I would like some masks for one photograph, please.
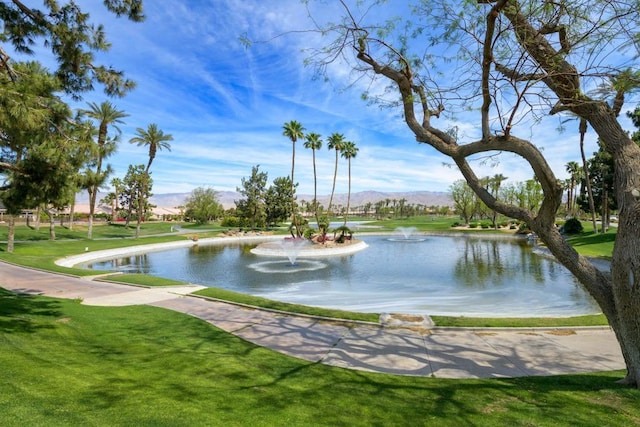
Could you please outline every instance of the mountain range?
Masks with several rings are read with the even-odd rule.
[[[361,206],[367,203],[375,204],[376,202],[388,200],[390,205],[393,205],[393,200],[398,201],[404,198],[406,204],[433,206],[454,206],[450,193],[444,192],[414,191],[416,192],[393,192],[363,191],[352,193],[350,203],[351,207]],[[150,201],[159,208],[172,209],[185,204],[185,200],[190,196],[190,193],[167,193],[153,195]],[[242,196],[238,192],[228,191],[217,191],[218,200],[226,210],[235,207],[235,201],[240,200]],[[77,194],[76,201],[77,208],[81,211],[83,206],[88,206],[88,196],[86,192]],[[333,205],[339,205],[346,206],[347,200],[347,193],[334,194]],[[322,205],[327,206],[329,202],[330,195],[319,195],[318,200]],[[311,202],[313,199],[313,195],[297,195],[298,202],[304,201]],[[106,193],[99,193],[97,199],[100,200],[106,196]]]
[[[406,204],[420,204],[428,206],[453,206],[453,202],[449,193],[443,192],[429,192],[425,191],[409,192],[393,192],[364,191],[352,193],[350,202],[351,206],[361,206],[369,202],[374,204],[377,202],[389,199],[391,205],[396,200],[406,199]],[[169,193],[155,195],[151,198],[151,202],[159,207],[172,208],[180,205],[184,205],[185,200],[189,197],[190,193]],[[240,200],[242,197],[239,193],[230,191],[217,191],[219,201],[225,209],[235,207],[235,201]],[[347,201],[347,193],[334,194],[333,205],[346,205]],[[329,202],[330,195],[319,195],[317,198],[322,205],[327,206]],[[313,195],[298,195],[297,199],[299,203],[304,200],[310,203],[313,199]]]

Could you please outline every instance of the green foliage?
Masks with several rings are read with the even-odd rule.
[[[107,52],[110,47],[102,26],[89,22],[90,15],[80,9],[76,2],[45,1],[43,9],[38,9],[23,2],[0,2],[0,19],[3,23],[2,42],[8,42],[19,54],[34,55],[37,41],[42,41],[44,46],[53,53],[57,67],[54,73],[61,83],[61,89],[75,97],[79,97],[80,93],[93,90],[95,81],[104,84],[106,94],[121,96],[134,87],[134,83],[124,78],[121,71],[95,63],[95,53]],[[136,22],[143,20],[142,7],[142,0],[106,0],[104,3],[108,10],[119,16],[123,15]],[[9,67],[2,67],[4,76],[13,77],[20,74]]]
[[[464,220],[465,224],[469,224],[477,208],[478,204],[477,196],[476,195],[464,180],[458,180],[451,185],[450,190],[454,205],[455,212]]]
[[[130,139],[129,143],[134,143],[140,146],[148,146],[148,155],[149,159],[145,171],[149,172],[152,163],[156,156],[158,151],[165,149],[171,152],[171,146],[168,142],[173,140],[173,136],[170,134],[166,134],[161,130],[159,128],[157,124],[153,123],[148,125],[147,129],[140,128],[136,128],[136,136]]]
[[[266,221],[269,226],[285,221],[291,217],[292,213],[292,206],[291,202],[293,195],[293,189],[290,177],[281,177],[274,179],[273,184],[266,190],[264,198]]]
[[[239,218],[235,216],[225,216],[221,222],[221,226],[225,227],[236,228],[241,226],[241,222]]]
[[[222,206],[218,201],[217,193],[211,188],[198,187],[192,191],[190,195],[185,201],[185,217],[193,219],[199,224],[207,224],[222,215],[224,210]]]
[[[250,179],[242,178],[242,187],[237,188],[237,191],[244,197],[236,202],[236,212],[243,226],[248,226],[253,229],[266,226],[265,200],[265,188],[268,176],[266,172],[259,172],[259,165],[252,167],[252,173]]]
[[[13,81],[4,80],[5,76],[0,74],[0,126],[3,136],[0,142],[0,170],[4,175],[4,187],[0,194],[0,198],[11,213],[16,213],[25,208],[34,208],[42,204],[52,204],[59,207],[69,203],[76,189],[73,177],[87,158],[87,145],[79,136],[80,127],[72,122],[70,109],[54,93],[60,89],[60,83],[37,63],[15,64],[15,69],[20,75]]]
[[[122,190],[119,196],[121,205],[127,213],[127,225],[134,217],[137,221],[137,225],[136,230],[139,230],[142,221],[153,206],[149,203],[149,199],[152,195],[151,191],[153,182],[150,176],[145,170],[144,165],[130,165],[127,174],[124,179]]]
[[[567,234],[578,234],[582,232],[583,228],[582,224],[580,220],[576,218],[571,218],[567,220],[563,226],[563,232]]]

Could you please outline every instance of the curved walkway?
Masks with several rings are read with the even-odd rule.
[[[169,309],[200,318],[226,331],[251,342],[294,357],[339,367],[403,375],[430,376],[441,378],[478,378],[536,376],[621,369],[625,367],[617,341],[609,328],[507,329],[434,328],[429,331],[387,327],[371,324],[323,319],[285,314],[241,306],[187,295],[201,287],[194,286],[143,288],[98,281],[93,278],[80,278],[28,269],[0,262],[0,286],[14,292],[43,295],[60,298],[81,299],[85,305],[118,306],[144,304]]]

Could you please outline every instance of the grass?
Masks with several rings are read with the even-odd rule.
[[[174,426],[210,425],[239,426],[316,426],[427,425],[450,426],[627,426],[640,424],[639,391],[616,384],[623,372],[508,379],[456,380],[398,376],[348,370],[294,359],[248,343],[195,318],[155,307],[88,307],[74,301],[32,296],[19,296],[0,290],[0,367],[0,404],[3,426],[45,425]]]
[[[615,227],[611,227],[605,234],[595,234],[592,232],[583,232],[577,235],[571,236],[568,240],[577,251],[584,256],[595,257],[610,259],[612,254],[617,230]]]
[[[195,292],[194,294],[217,299],[276,310],[294,313],[298,313],[316,316],[352,320],[373,322],[378,323],[379,314],[375,313],[362,313],[300,305],[296,304],[286,303],[240,293],[218,288],[208,288]]]
[[[426,232],[451,232],[452,230],[451,226],[456,220],[456,218],[450,217],[428,216],[420,216],[403,219],[391,219],[378,221],[368,222],[368,226],[380,227],[383,229],[359,229],[358,233],[370,231],[372,232],[381,231],[393,231],[398,227],[415,227],[417,231]],[[475,231],[484,231],[480,227]]]
[[[608,325],[608,321],[604,315],[590,315],[561,318],[489,318],[467,317],[437,316],[431,316],[437,326],[460,327],[565,327],[588,326],[604,326]]]

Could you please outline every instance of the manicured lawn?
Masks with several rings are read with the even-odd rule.
[[[273,426],[368,426],[372,425],[495,426],[625,426],[640,424],[640,391],[623,387],[614,382],[622,376],[622,372],[513,379],[457,380],[397,376],[346,370],[298,360],[252,345],[195,318],[166,310],[143,306],[111,308],[82,306],[76,301],[14,295],[0,290],[0,405],[2,426],[67,426],[71,425],[148,426]]]
[[[610,258],[612,254],[617,230],[615,227],[611,227],[605,234],[595,234],[592,232],[584,232],[578,235],[572,236],[567,239],[577,251],[583,255],[591,257]]]

